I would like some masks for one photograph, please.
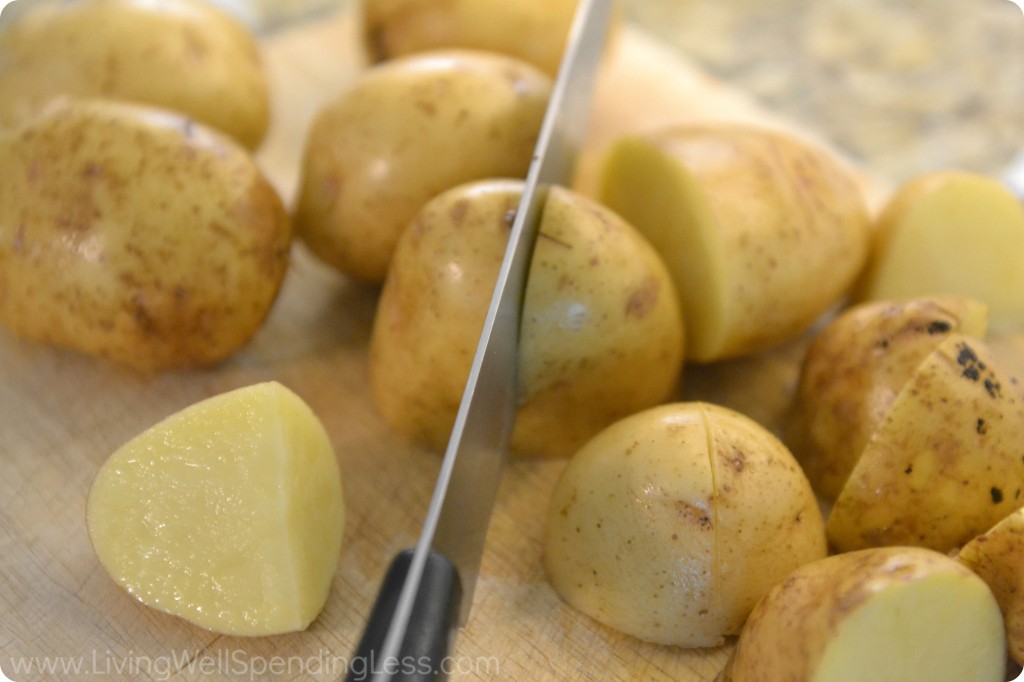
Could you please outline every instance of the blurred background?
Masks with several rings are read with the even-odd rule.
[[[999,176],[1024,144],[1024,11],[1010,0],[817,0],[620,0],[626,19],[679,50],[721,80],[731,83],[760,100],[766,108],[824,136],[883,179],[896,184],[924,171],[955,167]],[[359,0],[215,0],[261,31],[276,31],[296,21],[355,6]]]

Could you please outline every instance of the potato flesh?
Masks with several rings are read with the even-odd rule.
[[[874,251],[863,281],[858,288],[858,298],[865,300],[897,299],[936,294],[952,294],[974,297],[988,304],[991,330],[995,335],[1024,329],[1024,208],[1008,190],[995,180],[965,173],[942,173],[924,177],[903,188],[880,218]]]
[[[622,137],[613,144],[602,164],[598,198],[633,224],[654,243],[673,272],[687,319],[687,356],[696,362],[710,362],[754,353],[799,336],[810,324],[845,294],[862,267],[868,245],[868,217],[861,193],[846,169],[825,154],[788,136],[753,127],[708,125],[668,129],[645,136]]]
[[[1018,509],[985,533],[972,540],[961,549],[956,558],[982,578],[993,592],[1003,613],[1007,631],[1008,647],[1011,655],[1019,664],[1024,664],[1024,509]]]
[[[267,383],[239,389],[196,404],[159,423],[116,451],[99,471],[89,494],[87,514],[89,533],[101,563],[118,584],[143,603],[217,632],[236,635],[264,635],[305,629],[322,609],[336,568],[344,523],[344,512],[340,477],[333,451],[322,426],[303,401],[279,384]]]
[[[629,205],[628,218],[634,225],[643,228],[645,236],[661,255],[677,286],[687,323],[687,344],[689,355],[699,358],[708,356],[724,343],[731,299],[727,294],[723,249],[716,220],[695,179],[676,161],[655,146],[638,139],[626,139],[615,147],[607,164],[608,172],[602,183],[603,200],[612,208]],[[644,196],[646,201],[631,203],[632,196]]]
[[[936,551],[911,547],[883,547],[838,554],[801,566],[774,587],[750,614],[722,677],[723,682],[835,682],[877,680],[884,682],[995,682],[1002,679],[1005,667],[1005,638],[1001,615],[991,592],[980,578],[949,557]]]
[[[895,583],[876,593],[843,619],[831,638],[813,677],[813,682],[961,682],[1002,682],[1005,673],[1004,635],[1001,621],[991,607],[991,599],[982,586],[957,575],[939,574],[905,584]]]

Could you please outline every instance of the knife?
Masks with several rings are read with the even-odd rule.
[[[580,0],[538,138],[475,356],[420,536],[414,548],[402,551],[390,564],[345,678],[349,682],[383,682],[446,679],[446,661],[456,627],[467,620],[490,517],[508,449],[518,401],[517,368],[519,330],[529,266],[549,186],[567,183],[584,136],[592,88],[610,20],[612,0]]]

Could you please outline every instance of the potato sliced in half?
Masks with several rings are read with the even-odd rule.
[[[963,334],[951,334],[925,359],[902,388],[877,430],[871,437],[831,511],[827,525],[829,541],[837,550],[846,551],[881,545],[916,545],[947,552],[955,550],[1024,503],[1024,398],[1015,379],[1003,373],[984,344]]]
[[[234,635],[266,635],[306,629],[323,607],[336,569],[344,525],[342,487],[338,465],[326,433],[314,413],[295,393],[272,381],[242,388],[201,401],[165,419],[118,449],[99,470],[88,496],[87,523],[92,543],[103,567],[122,588],[146,605],[180,617],[209,630]]]
[[[677,403],[649,409],[619,421],[598,434],[574,456],[558,482],[551,501],[544,556],[546,571],[555,590],[567,603],[608,626],[649,642],[693,647],[717,646],[729,635],[737,634],[756,601],[797,566],[825,556],[824,524],[811,488],[792,456],[774,436],[741,414],[707,403]]]
[[[858,288],[857,298],[861,300],[895,299],[938,294],[953,294],[973,297],[988,303],[991,329],[996,334],[1024,331],[1024,207],[1014,195],[997,180],[970,173],[946,171],[924,175],[903,186],[896,194],[879,219],[867,268]]]
[[[885,417],[897,395],[924,359],[952,333],[958,332],[977,338],[984,337],[986,326],[986,307],[979,300],[948,296],[917,299],[901,302],[866,303],[846,310],[815,337],[804,357],[784,439],[804,469],[817,493],[830,502],[834,502],[871,437]]]
[[[970,541],[961,549],[956,558],[977,574],[987,583],[997,599],[1006,624],[1009,652],[1016,662],[1024,665],[1024,509],[1018,509],[986,532]]]
[[[731,658],[717,682],[865,682],[1002,682],[1005,672],[1005,638],[1001,614],[992,593],[980,578],[952,559],[933,551],[919,548],[890,547],[865,550],[832,556],[800,567],[771,590],[750,615]]]
[[[625,136],[613,144],[603,159],[597,197],[637,227],[665,259],[679,292],[687,322],[687,358],[703,363],[756,352],[799,335],[823,312],[842,298],[862,268],[868,250],[868,215],[859,188],[847,170],[826,153],[786,135],[752,127],[721,125],[671,128],[642,136]]]

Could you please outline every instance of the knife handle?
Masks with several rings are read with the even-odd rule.
[[[431,551],[427,556],[405,636],[396,658],[387,661],[381,660],[381,651],[411,564],[414,549],[407,549],[398,554],[390,565],[354,656],[349,664],[346,682],[390,681],[395,682],[421,682],[447,679],[445,666],[458,616],[461,597],[461,588],[457,570],[451,562],[441,554]]]

